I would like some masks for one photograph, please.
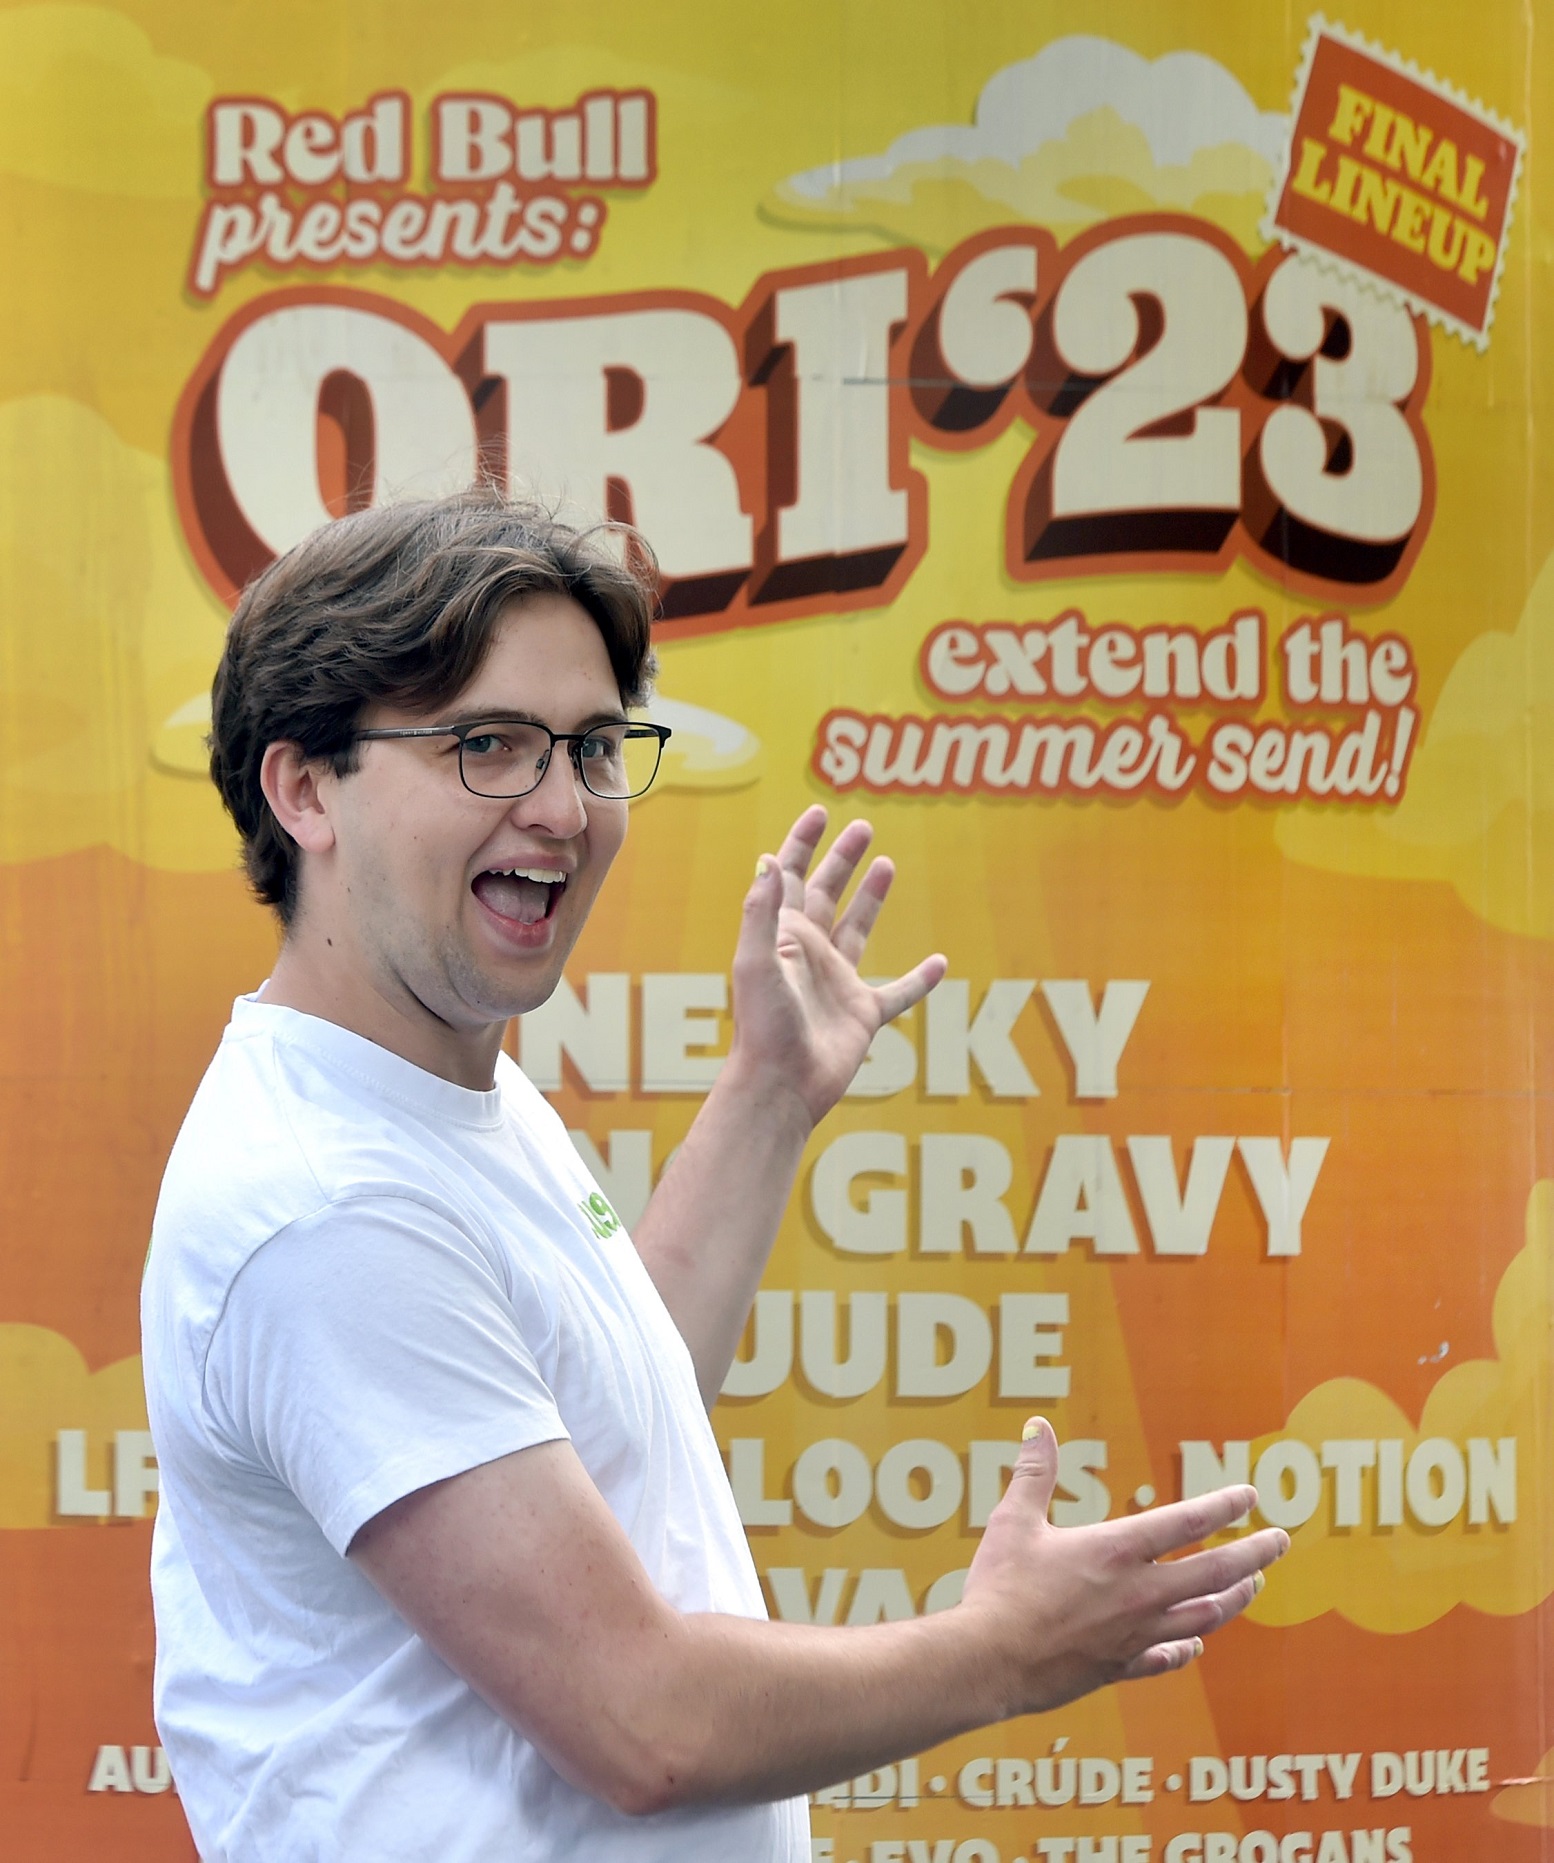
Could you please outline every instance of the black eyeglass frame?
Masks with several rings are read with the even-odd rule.
[[[565,744],[576,775],[590,794],[604,800],[634,800],[647,792],[658,774],[663,748],[673,734],[671,727],[645,722],[615,723],[578,732],[558,733],[535,719],[492,716],[454,725],[362,729],[356,732],[354,741],[425,738],[451,736],[457,739],[460,781],[468,792],[484,799],[513,800],[533,792],[545,778],[556,745]],[[539,764],[535,782],[522,790],[497,794],[475,788],[468,780],[464,762],[466,739],[499,725],[516,725],[545,734],[550,744]],[[623,729],[623,739],[657,739],[658,758],[646,783],[625,795],[605,795],[594,789],[583,766],[578,746],[600,736],[605,729]]]

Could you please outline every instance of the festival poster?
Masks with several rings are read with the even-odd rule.
[[[1540,457],[1550,426],[1549,48],[1524,7],[1358,4],[1333,21],[1253,4],[996,5],[577,6],[543,15],[478,3],[195,9],[141,4],[0,6],[0,199],[8,245],[0,352],[0,1095],[0,1851],[20,1861],[193,1855],[152,1719],[147,1559],[157,1480],[137,1361],[137,1289],[161,1165],[235,994],[258,985],[275,952],[204,770],[209,685],[230,600],[248,575],[332,513],[489,474],[641,525],[663,566],[658,716],[676,735],[560,994],[512,1038],[628,1225],[713,1080],[729,1034],[728,955],[752,862],[807,803],[871,817],[900,877],[866,967],[884,976],[942,948],[948,981],[889,1031],[810,1150],[715,1425],[774,1617],[859,1625],[952,1605],[1029,1413],[1047,1414],[1064,1445],[1058,1520],[1097,1521],[1249,1476],[1294,1545],[1257,1603],[1186,1672],[969,1736],[815,1795],[813,1863],[1526,1863],[1554,1852],[1551,1454],[1554,505]]]

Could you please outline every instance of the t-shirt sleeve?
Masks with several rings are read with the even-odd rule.
[[[569,1435],[497,1271],[478,1245],[447,1219],[411,1200],[382,1197],[336,1204],[288,1226],[254,1253],[234,1281],[207,1356],[204,1388],[211,1421],[236,1454],[251,1459],[289,1488],[342,1555],[359,1528],[392,1502],[422,1487],[515,1451]]]

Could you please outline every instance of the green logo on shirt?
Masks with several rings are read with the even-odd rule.
[[[598,1238],[606,1239],[623,1227],[620,1220],[607,1200],[601,1192],[595,1191],[592,1195],[579,1201],[578,1206]]]

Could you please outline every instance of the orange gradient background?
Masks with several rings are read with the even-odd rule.
[[[1490,1360],[1520,1445],[1516,1523],[1336,1539],[1320,1512],[1255,1607],[1185,1673],[961,1739],[922,1761],[923,1780],[979,1755],[1150,1755],[1158,1796],[1142,1808],[974,1810],[949,1791],[912,1810],[815,1810],[843,1863],[881,1839],[988,1838],[1009,1863],[1054,1834],[1186,1831],[1410,1826],[1419,1863],[1547,1858],[1554,1813],[1517,1781],[1552,1771],[1549,1330],[1509,1351],[1499,1287],[1549,1289],[1541,1183],[1554,1177],[1554,592],[1547,314],[1554,223],[1539,184],[1551,54],[1511,0],[1475,9],[1367,1],[1344,21],[1518,121],[1529,144],[1488,351],[1434,331],[1422,418],[1435,460],[1433,523],[1400,588],[1347,611],[1357,630],[1403,635],[1418,667],[1422,733],[1401,806],[884,797],[867,810],[900,875],[865,968],[884,975],[940,948],[977,999],[994,978],[1149,979],[1113,1101],[1077,1101],[1064,1049],[1038,993],[1013,1031],[1040,1097],[846,1100],[810,1151],[766,1281],[777,1289],[1067,1293],[1071,1395],[1044,1408],[1061,1436],[1105,1438],[1114,1513],[1145,1483],[1164,1500],[1180,1491],[1179,1443],[1278,1437],[1302,1403],[1342,1420],[1356,1384],[1418,1427],[1458,1367]],[[1132,214],[1193,214],[1261,258],[1257,228],[1274,175],[1252,119],[1287,112],[1305,25],[1267,7],[1105,0],[1082,29],[1142,65],[1185,50],[1212,59],[1247,97],[1245,128],[1178,161],[1157,159],[1122,84],[1002,171],[954,161],[803,190],[794,177],[887,152],[912,130],[973,124],[984,85],[1077,30],[1056,0],[958,14],[939,0],[780,3],[741,17],[697,0],[651,11],[589,0],[541,23],[480,0],[420,8],[277,5],[258,16],[146,0],[108,8],[0,5],[0,210],[9,240],[0,359],[0,1117],[0,1854],[28,1862],[192,1857],[176,1797],[86,1791],[100,1746],[152,1746],[148,1520],[72,1520],[33,1506],[57,1433],[95,1419],[92,1377],[138,1354],[137,1290],[162,1163],[231,1005],[273,961],[274,930],[244,893],[227,824],[191,762],[199,726],[175,722],[210,682],[224,614],[178,528],[169,455],[175,407],[222,322],[287,277],[250,267],[205,304],[182,285],[200,206],[201,115],[210,95],[256,94],[341,112],[390,87],[425,105],[454,85],[562,107],[593,85],[654,90],[659,179],[612,207],[595,256],[542,274],[342,268],[329,282],[400,302],[449,331],[474,303],[693,289],[737,306],[762,272],[902,249],[928,266],[983,229],[1041,222],[1059,244]],[[816,722],[830,709],[933,711],[917,653],[943,621],[1042,621],[1073,605],[1097,625],[1213,627],[1255,605],[1274,640],[1312,608],[1245,560],[1192,576],[1148,571],[1017,584],[1004,568],[1005,503],[1034,439],[1020,419],[981,447],[911,448],[928,493],[925,553],[888,603],[676,638],[661,646],[663,695],[737,722],[759,753],[728,787],[679,780],[648,799],[568,972],[726,971],[751,862],[815,799],[851,815],[810,771]],[[1021,1234],[1056,1135],[1170,1134],[1179,1170],[1199,1134],[1331,1138],[1295,1258],[1267,1259],[1251,1183],[1233,1161],[1206,1256],[1157,1258],[1124,1163],[1142,1248],[1136,1257],[845,1256],[827,1242],[810,1207],[809,1169],[829,1137],[850,1130],[989,1132],[1014,1156],[1010,1211]],[[1491,1793],[1408,1799],[1335,1802],[1193,1806],[1160,1784],[1190,1756],[1488,1747]],[[768,1397],[719,1405],[719,1438],[761,1436],[772,1496],[807,1443],[841,1435],[876,1458],[902,1438],[1014,1439],[1030,1406],[976,1389],[945,1403],[823,1399],[795,1377]],[[753,1529],[758,1568],[902,1567],[914,1599],[976,1549],[960,1518],[918,1535],[869,1510],[852,1527]],[[572,1070],[555,1100],[574,1130],[650,1129],[656,1169],[695,1115],[694,1095],[591,1094]],[[74,1384],[29,1381],[32,1328],[69,1343]],[[92,1423],[89,1476],[103,1484],[107,1429],[144,1427],[144,1408]]]

